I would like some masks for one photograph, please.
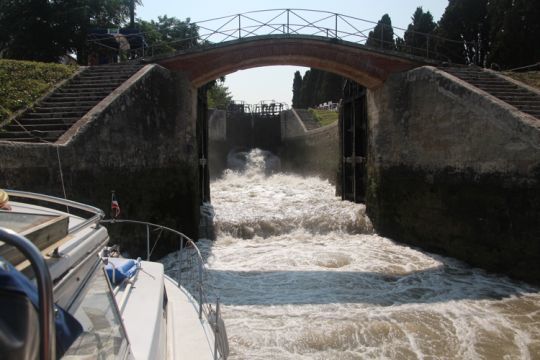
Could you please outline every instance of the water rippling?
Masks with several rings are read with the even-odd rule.
[[[245,165],[225,172],[222,177],[211,183],[217,241],[200,240],[199,245],[207,261],[207,286],[220,296],[231,345],[231,359],[540,359],[540,297],[538,288],[473,269],[456,260],[435,255],[402,245],[374,233],[363,205],[344,202],[335,196],[333,186],[326,181],[316,178],[306,178],[276,172],[277,161],[269,153],[256,150],[233,157],[235,161],[245,159]]]

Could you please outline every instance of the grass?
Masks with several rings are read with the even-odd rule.
[[[523,72],[519,73],[515,72],[503,72],[503,74],[514,79],[522,82],[530,86],[540,89],[540,71],[530,71],[528,72]]]
[[[314,109],[310,108],[309,110],[315,120],[318,121],[321,126],[325,126],[333,123],[338,120],[338,112],[336,111],[324,110]]]
[[[44,95],[59,82],[69,77],[77,70],[77,66],[69,66],[52,63],[44,63],[24,61],[6,60],[0,59],[0,123],[7,119],[17,111],[30,106],[38,99]]]

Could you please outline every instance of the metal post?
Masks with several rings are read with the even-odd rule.
[[[214,335],[215,339],[214,346],[214,359],[217,360],[218,358],[218,339],[219,327],[220,309],[219,296],[216,300],[216,309],[215,318]]]
[[[185,240],[184,236],[181,237],[180,246],[179,256],[178,265],[178,285],[181,285],[181,281],[182,273],[181,269],[182,267],[182,257],[184,240]]]
[[[339,37],[337,36],[338,32],[337,33],[338,29],[338,15],[336,12],[335,17],[335,38]]]
[[[429,35],[426,35],[426,57],[429,58]]]
[[[199,296],[199,319],[202,319],[202,304],[203,300],[202,291],[202,271],[203,271],[201,262],[200,261],[198,265],[199,277],[199,284],[198,288]]]
[[[238,17],[238,38],[241,39],[241,14],[239,14]]]
[[[147,261],[150,261],[150,232],[149,225],[146,225],[146,232],[147,240],[146,238],[147,246]]]
[[[290,32],[290,24],[289,19],[290,9],[287,9],[287,34],[291,33]]]

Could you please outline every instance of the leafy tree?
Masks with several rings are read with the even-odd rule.
[[[60,56],[70,52],[77,52],[79,59],[82,63],[86,63],[87,43],[87,37],[90,30],[97,27],[102,28],[120,27],[125,24],[130,14],[130,8],[136,4],[140,4],[140,0],[2,0],[2,5],[0,9],[0,54],[4,57],[33,60],[50,61],[56,61]]]
[[[196,24],[190,22],[190,18],[187,18],[184,22],[174,17],[169,17],[165,16],[158,16],[158,20],[155,24],[159,33],[162,35],[162,40],[169,43],[174,49],[179,50],[184,49],[196,44],[198,40],[198,28]]]
[[[424,56],[429,46],[435,47],[434,41],[426,34],[432,34],[436,28],[436,24],[433,20],[433,17],[429,11],[424,12],[421,6],[417,8],[412,17],[412,23],[408,25],[407,29],[404,34],[404,45],[407,50],[415,55]],[[400,43],[398,47],[402,47]]]
[[[65,53],[64,48],[57,40],[58,35],[60,31],[53,20],[54,14],[53,8],[49,2],[44,0],[40,1],[32,0],[2,0],[0,11],[0,55],[5,58],[22,59],[45,61],[54,61],[61,55]]]
[[[490,63],[495,63],[504,68],[512,68],[524,66],[536,63],[540,60],[540,47],[536,45],[539,41],[540,35],[540,7],[537,0],[490,0],[487,6],[488,18],[490,25],[490,33],[491,45],[489,59]]]
[[[149,22],[140,20],[138,24],[141,30],[145,35],[146,41],[150,49],[151,54],[155,55],[158,54],[166,53],[188,48],[198,43],[198,28],[196,24],[190,22],[189,17],[184,21],[178,19],[174,17],[170,17],[164,15],[158,17],[157,21],[153,20]]]
[[[208,106],[210,108],[225,110],[230,102],[232,101],[232,96],[227,86],[224,85],[224,80],[220,79],[214,83],[209,85],[209,88],[207,92]]]
[[[460,63],[466,63],[470,64],[475,63],[480,65],[484,62],[489,43],[488,41],[489,25],[487,21],[487,4],[488,0],[450,0],[438,24],[437,33],[441,37],[453,40],[453,42],[447,41],[443,41],[439,42],[438,47],[439,52],[443,53],[449,60]]]
[[[300,103],[300,98],[302,83],[302,77],[299,71],[296,71],[294,74],[293,86],[292,90],[293,92],[292,103],[292,107],[297,108],[299,107]]]
[[[391,22],[391,20],[388,14],[384,14],[372,31],[369,32],[367,41],[365,45],[377,48],[388,49],[393,50],[396,48],[395,44],[393,28]]]

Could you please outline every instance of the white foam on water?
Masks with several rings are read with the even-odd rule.
[[[226,171],[222,177],[211,184],[217,234],[217,241],[201,240],[199,245],[207,260],[207,286],[219,295],[230,341],[231,359],[540,359],[540,297],[538,288],[470,268],[458,261],[434,255],[396,243],[374,233],[363,205],[344,202],[335,196],[333,186],[325,180],[268,172],[261,158],[271,155],[256,149],[245,155],[246,167],[238,166],[239,171]]]

